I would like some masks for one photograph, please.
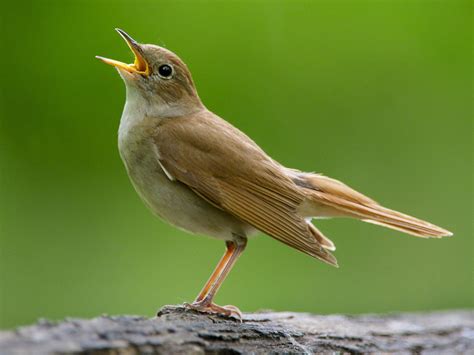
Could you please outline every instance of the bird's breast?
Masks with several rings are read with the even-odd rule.
[[[152,122],[153,118],[146,117],[140,110],[133,110],[131,105],[126,104],[122,117],[119,129],[118,145],[120,154],[132,183],[140,197],[155,214],[174,225],[189,232],[203,234],[220,239],[231,240],[236,235],[245,236],[254,231],[250,226],[222,210],[215,207],[197,195],[187,186],[178,181],[173,181],[164,171],[158,160],[158,153],[154,141],[153,133],[156,129],[157,122]]]

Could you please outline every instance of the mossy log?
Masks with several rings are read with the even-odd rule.
[[[199,314],[180,306],[164,306],[153,319],[137,316],[103,316],[91,319],[68,319],[58,322],[41,320],[37,324],[0,332],[0,354],[176,354],[289,353],[371,353],[434,354],[474,354],[474,311],[448,311],[428,313],[411,313],[376,315],[316,315],[304,313],[276,312],[245,313],[242,322],[213,315]]]

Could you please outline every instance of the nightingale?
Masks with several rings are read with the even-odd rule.
[[[314,218],[350,217],[424,238],[437,238],[453,235],[449,231],[411,216],[387,208],[337,180],[318,174],[285,167],[269,156],[248,136],[206,108],[200,99],[188,67],[175,53],[156,45],[139,43],[122,30],[116,29],[134,54],[134,63],[130,64],[98,56],[100,60],[115,67],[126,85],[126,100],[120,122],[118,137],[119,152],[131,181],[141,199],[159,217],[177,227],[191,233],[205,235],[225,241],[226,250],[214,271],[194,302],[184,305],[199,312],[218,314],[241,319],[241,313],[236,306],[220,306],[212,302],[213,298],[246,246],[248,237],[261,232],[308,255],[334,266],[338,264],[332,252],[336,246],[310,221]]]

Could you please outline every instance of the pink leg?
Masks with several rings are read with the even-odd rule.
[[[229,241],[226,242],[227,250],[220,260],[217,266],[209,279],[193,303],[187,305],[189,308],[206,313],[220,314],[226,316],[235,316],[241,320],[241,312],[240,312],[237,307],[231,306],[218,306],[212,302],[214,297],[235,263],[246,247],[246,239],[240,239],[239,242]]]

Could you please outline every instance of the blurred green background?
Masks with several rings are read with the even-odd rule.
[[[179,54],[189,65],[205,105],[253,137],[270,155],[290,167],[319,172],[341,180],[390,207],[427,219],[455,232],[454,238],[428,241],[352,220],[323,220],[315,223],[336,243],[340,269],[334,269],[264,236],[250,240],[249,247],[216,298],[217,303],[238,305],[244,312],[265,309],[334,313],[405,311],[473,307],[472,142],[472,2],[464,1],[115,1],[50,1],[8,2],[3,5],[2,72],[2,97],[0,131],[0,284],[1,290],[0,327],[10,327],[31,322],[39,318],[88,317],[104,313],[153,315],[161,305],[193,300],[223,252],[225,243],[184,233],[153,217],[141,202],[129,182],[117,151],[117,129],[124,101],[124,86],[116,71],[93,58],[96,54],[131,62],[132,55],[113,27],[123,28],[139,41],[163,45]]]

